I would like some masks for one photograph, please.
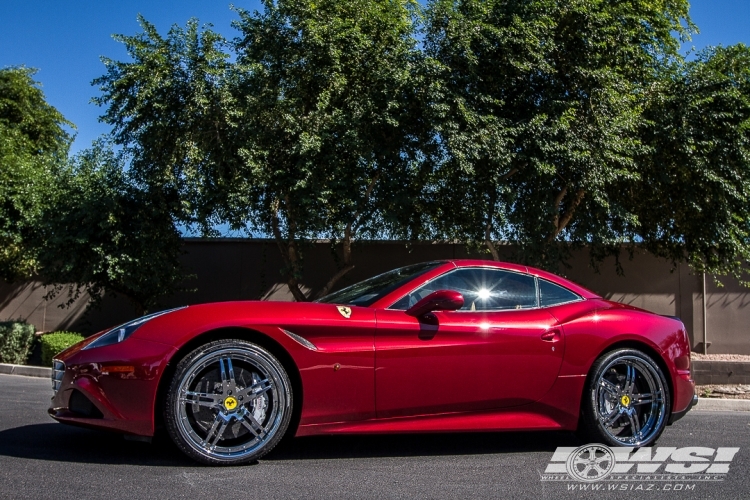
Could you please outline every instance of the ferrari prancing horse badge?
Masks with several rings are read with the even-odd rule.
[[[346,318],[350,318],[351,314],[351,308],[344,306],[337,306],[337,308],[341,315]]]

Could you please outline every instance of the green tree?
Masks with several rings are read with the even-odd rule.
[[[127,62],[105,60],[108,72],[96,81],[102,91],[103,120],[113,126],[112,139],[130,155],[132,177],[150,192],[163,194],[163,208],[176,219],[211,235],[217,224],[274,237],[285,263],[282,273],[297,301],[311,298],[303,293],[304,253],[311,239],[329,237],[340,268],[316,295],[326,293],[353,267],[352,244],[364,237],[447,238],[483,243],[497,260],[496,240],[518,243],[520,261],[555,269],[569,257],[571,249],[588,245],[593,263],[638,244],[660,256],[690,262],[696,270],[736,273],[747,259],[747,48],[714,49],[687,63],[677,51],[693,30],[686,0],[486,0],[432,0],[424,11],[409,0],[266,0],[260,13],[239,10],[238,37],[230,42],[194,21],[163,36],[142,18],[143,34],[120,37],[132,59]]]
[[[676,261],[687,260],[697,272],[741,275],[750,258],[750,48],[742,44],[708,49],[691,61],[670,67],[662,76],[659,86],[644,113],[646,120],[641,134],[649,150],[637,161],[641,174],[638,181],[622,187],[623,203],[638,219],[637,233],[643,246],[654,254]]]
[[[301,286],[306,242],[324,236],[342,242],[340,268],[316,295],[324,294],[354,266],[350,246],[359,237],[376,234],[406,235],[405,216],[413,200],[415,181],[424,165],[417,160],[429,138],[421,111],[424,92],[418,69],[422,60],[414,38],[416,7],[410,1],[346,0],[264,2],[263,13],[240,11],[239,36],[231,45],[237,61],[229,63],[225,41],[209,29],[200,30],[194,20],[184,29],[174,28],[163,38],[143,19],[143,34],[122,38],[133,61],[127,62],[106,61],[108,73],[97,81],[104,95],[97,102],[108,107],[103,119],[114,126],[113,138],[133,153],[133,168],[137,177],[150,185],[166,187],[180,194],[183,220],[200,224],[206,233],[217,223],[228,222],[232,227],[273,236],[286,263],[282,272],[296,300],[307,300]]]
[[[297,300],[305,299],[298,285],[303,269],[301,242],[322,235],[342,242],[343,266],[316,295],[326,294],[341,276],[353,268],[351,244],[357,236],[385,233],[404,234],[402,227],[394,222],[403,208],[409,206],[409,189],[418,170],[417,156],[423,143],[418,72],[421,59],[414,40],[414,5],[407,1],[333,0],[318,2],[297,0],[265,3],[264,14],[242,13],[238,27],[242,35],[236,44],[240,69],[238,100],[244,103],[239,127],[250,132],[239,146],[245,179],[253,179],[243,190],[251,195],[259,217],[255,227],[273,235],[285,260],[288,283]]]
[[[234,172],[239,159],[233,145],[244,132],[232,122],[235,104],[232,98],[226,41],[208,27],[201,31],[196,20],[190,20],[185,28],[172,27],[166,37],[162,37],[154,26],[138,16],[143,32],[135,36],[114,35],[114,39],[124,44],[132,61],[122,62],[103,57],[107,73],[93,82],[103,93],[92,101],[106,109],[101,119],[112,126],[111,139],[127,151],[131,174],[138,182],[163,192],[166,198],[172,200],[171,210],[177,219],[188,224],[197,223],[209,234],[214,225],[227,219],[218,201],[228,198],[230,186],[222,182],[227,175],[215,175],[218,168]]]
[[[71,302],[86,290],[95,303],[101,300],[107,292],[123,295],[132,302],[138,313],[145,313],[158,304],[159,299],[180,290],[186,275],[179,259],[182,252],[181,236],[172,219],[169,204],[162,193],[138,186],[127,170],[127,156],[122,152],[115,152],[107,142],[97,141],[93,146],[72,158],[68,166],[58,173],[50,204],[35,222],[33,247],[45,283],[54,285],[51,295],[66,291]]]
[[[33,78],[35,70],[22,67],[0,69],[0,278],[10,281],[29,277],[39,269],[27,242],[34,227],[34,222],[49,203],[49,192],[54,183],[55,172],[65,163],[72,138],[67,130],[73,125],[65,119],[60,112],[47,103],[38,83]]]
[[[589,244],[597,258],[618,250],[621,242],[633,240],[638,216],[623,205],[619,192],[623,185],[650,176],[636,166],[647,150],[640,137],[644,108],[650,89],[668,63],[678,58],[679,41],[674,35],[686,37],[691,29],[686,0],[652,0],[636,2],[572,0],[436,0],[430,3],[426,32],[426,50],[441,66],[442,98],[432,106],[433,121],[445,147],[445,160],[437,176],[438,188],[432,198],[435,225],[443,234],[471,241],[484,241],[494,258],[499,258],[492,240],[502,239],[519,243],[519,260],[553,269],[568,256],[571,246]]]

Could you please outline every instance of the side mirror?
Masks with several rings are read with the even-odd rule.
[[[430,294],[422,299],[404,312],[407,314],[416,317],[421,317],[428,313],[438,310],[456,310],[462,307],[464,303],[464,299],[460,292],[448,290],[439,290]]]

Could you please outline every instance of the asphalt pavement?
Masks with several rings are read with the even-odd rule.
[[[551,498],[707,498],[750,499],[750,412],[720,412],[694,411],[666,430],[657,444],[658,448],[704,447],[692,455],[699,463],[707,448],[731,447],[740,448],[728,464],[727,474],[623,477],[590,484],[577,481],[548,480],[547,471],[557,447],[574,448],[584,444],[569,432],[313,437],[293,439],[256,464],[240,467],[210,467],[197,465],[186,458],[165,438],[151,444],[127,441],[118,435],[61,425],[53,421],[46,412],[52,392],[49,380],[0,374],[0,490],[0,498],[45,499],[226,498],[230,499],[323,498],[532,498],[536,500]]]

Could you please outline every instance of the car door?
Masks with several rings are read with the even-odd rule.
[[[377,417],[382,418],[400,416],[483,410],[520,405],[540,399],[554,383],[562,360],[564,338],[553,316],[539,307],[535,279],[527,274],[491,268],[461,268],[445,273],[398,301],[389,308],[376,310],[377,325],[375,340],[376,361],[375,384]],[[430,320],[409,316],[404,310],[431,292],[441,289],[456,290],[464,296],[464,305],[459,311],[436,311]]]

